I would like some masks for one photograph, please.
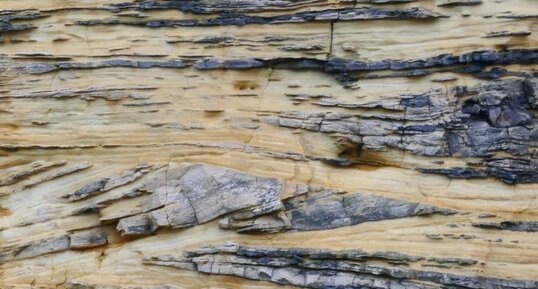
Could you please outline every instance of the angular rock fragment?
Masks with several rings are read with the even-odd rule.
[[[265,178],[247,174],[225,168],[198,164],[170,164],[169,166],[156,172],[146,180],[143,189],[153,193],[148,201],[141,205],[145,213],[120,219],[117,229],[124,235],[131,235],[150,234],[160,227],[180,228],[192,226],[208,222],[220,216],[242,209],[248,208],[253,215],[261,215],[281,209],[280,193],[282,188],[281,182],[273,178]]]
[[[147,192],[141,190],[140,187],[138,187],[131,190],[128,190],[119,194],[111,196],[110,197],[101,199],[94,203],[91,203],[82,207],[72,211],[72,215],[91,213],[99,212],[102,209],[116,202],[123,200],[131,199],[146,194]]]
[[[62,177],[91,167],[92,166],[90,163],[86,162],[81,162],[61,169],[48,175],[42,177],[34,181],[30,181],[24,184],[23,188],[30,188],[42,183]]]
[[[55,237],[43,240],[24,246],[16,253],[15,258],[23,258],[32,257],[53,252],[65,250],[69,248],[70,244],[70,240],[68,235],[63,235],[65,236]]]
[[[123,172],[119,174],[97,180],[85,185],[81,188],[75,192],[63,195],[62,198],[68,199],[69,202],[73,202],[95,196],[102,193],[113,189],[130,183],[135,181],[139,179],[151,170],[152,166],[144,164],[141,164],[134,168]]]
[[[101,246],[107,244],[107,237],[105,231],[101,228],[96,228],[92,229],[82,230],[75,231],[71,233],[42,239],[38,239],[33,241],[21,244],[14,244],[0,247],[0,264],[8,261],[35,257],[42,255],[64,251],[71,249],[84,249]]]
[[[12,245],[4,247],[0,247],[0,263],[3,263],[7,261],[28,258],[34,257],[46,254],[51,253],[62,251],[69,249],[70,245],[70,239],[68,234],[64,235],[37,240],[28,243]]]
[[[146,235],[152,233],[157,229],[156,225],[150,217],[146,214],[137,215],[120,219],[116,228],[123,236],[131,235]]]
[[[64,161],[51,162],[41,161],[37,161],[27,165],[19,167],[17,171],[8,175],[7,177],[0,179],[0,186],[5,186],[14,184],[22,180],[30,177],[34,175],[56,167],[65,165],[68,162]]]
[[[83,186],[83,187],[76,191],[72,193],[64,195],[61,197],[68,199],[70,202],[80,200],[92,196],[99,194],[104,191],[103,190],[105,185],[109,180],[109,178],[104,178],[97,180]]]
[[[70,249],[83,249],[101,246],[107,244],[107,236],[105,232],[102,228],[94,228],[96,229],[83,230],[72,232],[70,235]]]

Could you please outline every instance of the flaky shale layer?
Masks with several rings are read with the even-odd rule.
[[[495,289],[538,288],[538,75],[538,2],[533,0],[249,0],[203,1],[0,0],[0,288],[142,289],[173,288],[258,288]]]

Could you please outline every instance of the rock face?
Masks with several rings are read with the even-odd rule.
[[[538,65],[538,2],[533,0],[228,0],[224,1],[128,0],[4,0],[0,2],[0,210],[0,288],[68,288],[77,289],[172,288],[268,288],[495,289],[538,288]]]

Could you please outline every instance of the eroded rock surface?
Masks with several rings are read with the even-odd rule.
[[[159,0],[1,0],[0,11],[0,288],[147,289],[178,288],[445,288],[538,288],[538,189],[537,136],[538,0],[227,0],[223,1]]]
[[[536,97],[536,79],[531,80],[521,79],[496,80],[474,87],[457,86],[449,90],[439,90],[413,95],[403,95],[375,102],[345,103],[328,98],[323,98],[313,104],[325,107],[341,107],[350,109],[387,110],[391,114],[367,113],[357,115],[350,113],[320,112],[313,113],[297,112],[282,114],[276,119],[268,119],[268,121],[284,127],[299,128],[322,133],[336,134],[346,138],[357,145],[357,150],[362,149],[383,151],[392,148],[403,149],[419,155],[444,157],[448,156],[464,158],[479,157],[485,162],[481,166],[469,167],[433,169],[418,169],[423,172],[444,174],[452,178],[474,178],[490,176],[497,177],[508,183],[520,182],[525,183],[537,181],[535,157],[538,137],[534,112]],[[490,157],[499,152],[509,153],[510,157]],[[451,91],[456,99],[447,96]]]
[[[284,210],[270,215],[266,215],[253,219],[246,219],[252,215],[242,211],[220,221],[221,227],[236,230],[240,232],[271,232],[289,230],[323,230],[369,222],[433,214],[449,215],[457,213],[453,210],[444,209],[412,202],[409,202],[372,195],[357,193],[348,194],[344,192],[331,190],[315,190],[311,189],[307,192],[284,201]]]
[[[276,179],[258,177],[222,168],[204,165],[179,165],[165,168],[153,176],[147,181],[142,189],[153,192],[148,201],[143,206],[144,213],[120,219],[117,229],[125,235],[149,234],[161,227],[169,227],[174,228],[187,227],[205,223],[225,214],[249,207],[252,215],[260,215],[280,209],[282,205],[280,200],[281,182]]]
[[[236,276],[249,279],[269,281],[279,284],[311,288],[381,288],[385,289],[406,288],[536,288],[538,283],[531,281],[473,277],[448,273],[440,273],[424,270],[410,269],[409,264],[421,262],[426,259],[419,256],[411,256],[394,252],[366,252],[361,250],[343,251],[333,251],[321,249],[259,247],[249,247],[232,244],[226,244],[201,248],[200,250],[186,252],[183,256],[155,256],[146,258],[144,263],[160,266],[165,266],[196,271],[209,274],[220,274]],[[476,264],[476,261],[431,258],[427,260],[442,263],[458,263],[464,266]]]

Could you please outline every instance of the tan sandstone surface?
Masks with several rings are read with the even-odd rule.
[[[538,121],[535,115],[538,104],[538,0],[297,0],[155,1],[113,0],[0,0],[0,288],[409,288],[538,288]]]

